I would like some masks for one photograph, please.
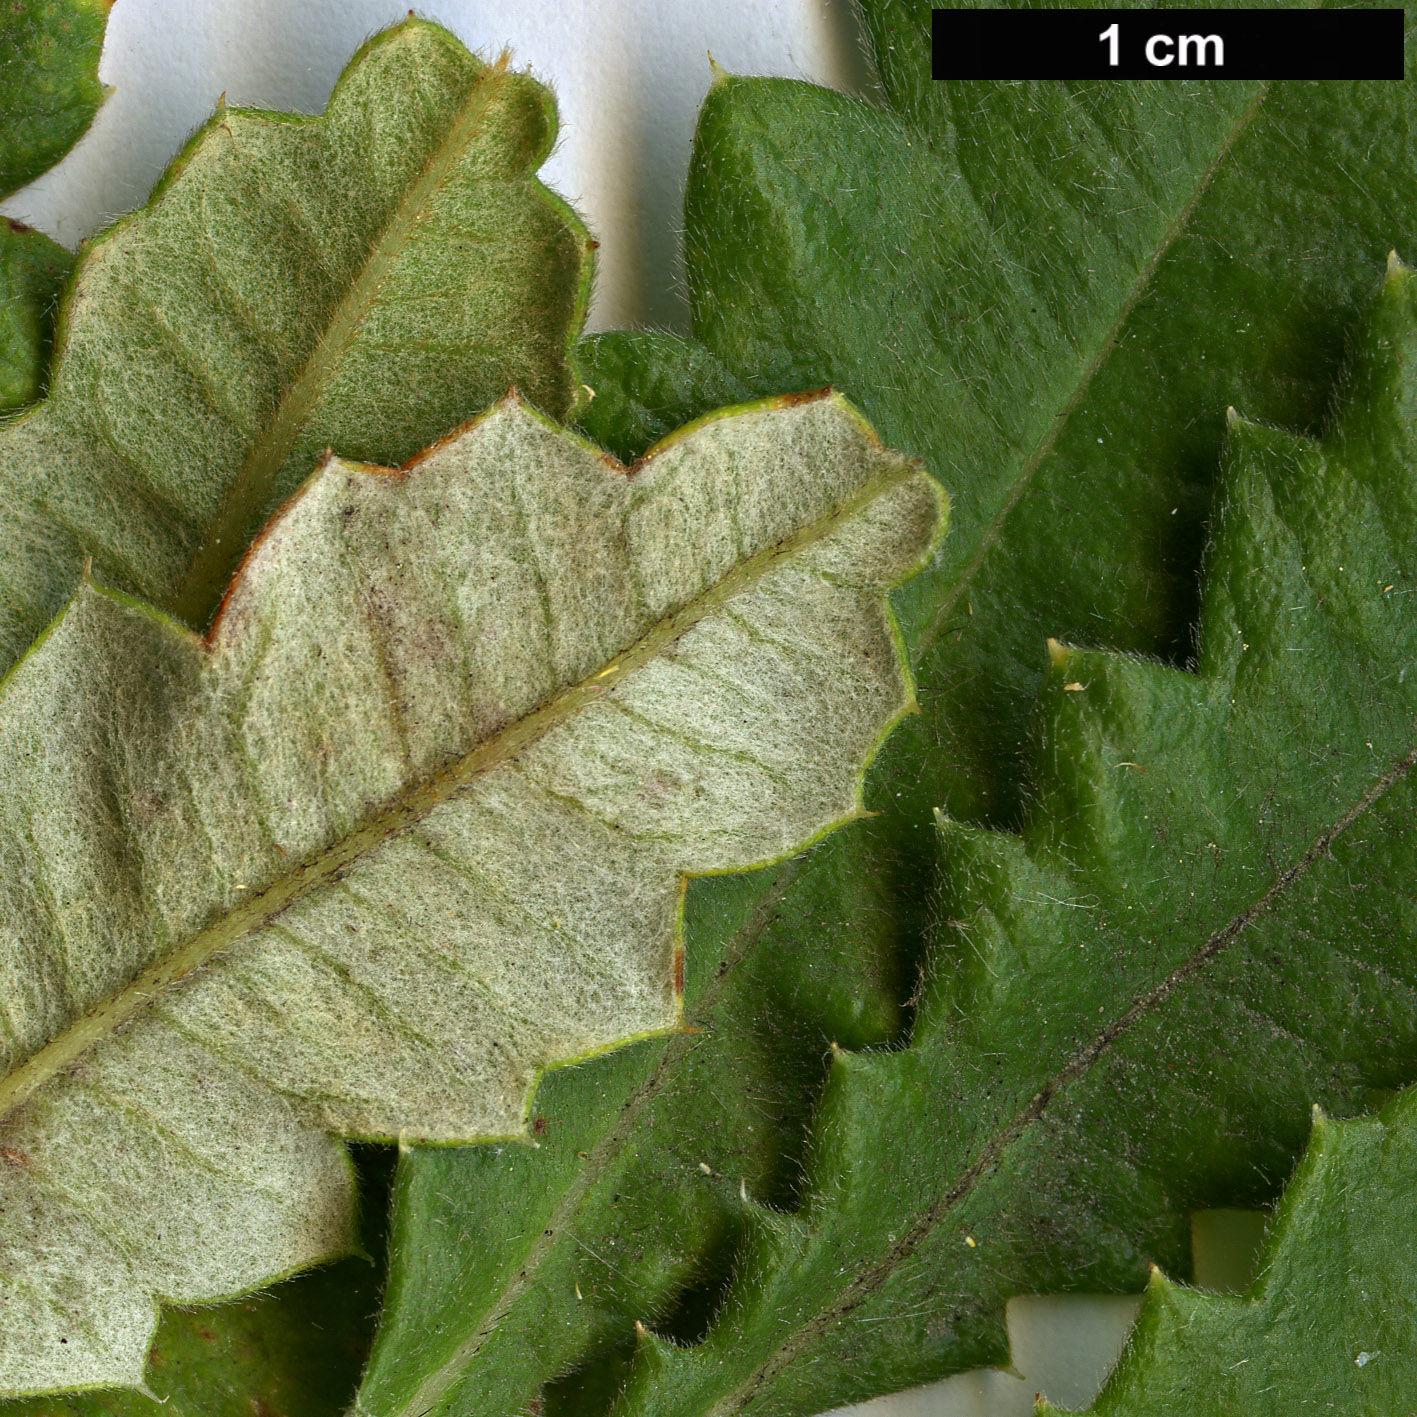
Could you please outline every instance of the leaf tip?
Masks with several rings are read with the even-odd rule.
[[[1151,1262],[1149,1270],[1146,1293],[1149,1295],[1154,1293],[1163,1294],[1176,1287],[1157,1264]]]
[[[727,70],[720,65],[709,50],[707,54],[711,71],[711,89],[717,88],[721,84],[727,81],[731,76]]]

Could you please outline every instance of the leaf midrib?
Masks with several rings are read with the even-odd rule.
[[[837,1324],[866,1300],[1000,1161],[1006,1152],[1046,1111],[1056,1097],[1140,1021],[1158,1009],[1183,984],[1233,944],[1249,926],[1277,905],[1342,836],[1417,768],[1417,750],[1413,748],[1377,779],[1352,807],[1315,838],[1301,856],[1283,871],[1253,903],[1212,932],[1205,942],[1157,984],[1133,998],[1132,1003],[1071,1056],[1006,1123],[997,1129],[963,1173],[891,1248],[880,1262],[853,1278],[833,1303],[798,1329],[729,1393],[703,1415],[707,1417],[724,1417],[744,1410],[760,1389],[796,1360],[801,1350],[821,1332]]]
[[[524,751],[549,731],[584,710],[716,610],[749,588],[781,561],[806,550],[900,484],[917,475],[913,464],[895,464],[872,475],[849,499],[824,516],[739,563],[725,577],[675,613],[659,621],[604,668],[564,690],[536,710],[477,744],[465,755],[410,787],[340,840],[313,854],[258,894],[185,940],[75,1022],[0,1082],[0,1121],[77,1059],[221,951],[265,925],[313,889],[336,878],[362,857],[423,819],[434,808],[471,784],[476,778]]]
[[[494,1300],[485,1306],[475,1331],[423,1380],[415,1394],[397,1410],[401,1417],[430,1413],[467,1370],[522,1295],[535,1283],[538,1275],[587,1192],[595,1185],[627,1142],[637,1120],[658,1093],[666,1078],[673,1076],[684,1054],[700,1044],[699,1030],[683,1030],[671,1039],[650,1073],[622,1107],[615,1124],[589,1154],[525,1252],[512,1277],[499,1290]],[[775,919],[782,901],[805,867],[806,856],[798,856],[780,866],[771,886],[756,903],[749,919],[741,926],[724,956],[723,963],[696,1003],[694,1018],[704,1020],[726,988],[731,974],[763,930]],[[357,1397],[348,1417],[374,1417]]]
[[[1116,315],[1080,375],[1077,384],[1023,464],[1002,504],[980,535],[976,548],[917,638],[916,653],[923,658],[950,621],[960,601],[1002,537],[1005,525],[1086,397],[1117,344],[1130,317],[1149,288],[1163,260],[1188,223],[1239,138],[1248,130],[1273,87],[1272,81],[1263,81],[1246,108],[1238,115],[1186,203],[1181,207],[1124,297]]]
[[[248,541],[249,534],[295,444],[378,299],[380,290],[394,263],[414,239],[421,215],[480,131],[507,78],[505,55],[476,78],[469,96],[446,135],[405,192],[295,378],[291,380],[227,492],[222,508],[183,575],[168,607],[173,615],[198,629],[204,626]]]

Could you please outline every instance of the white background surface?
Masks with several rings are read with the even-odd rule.
[[[601,244],[591,329],[643,326],[684,330],[687,322],[679,255],[679,208],[697,108],[710,83],[708,52],[731,73],[783,75],[862,92],[870,82],[848,0],[451,0],[428,0],[419,10],[489,57],[509,46],[517,68],[529,68],[557,92],[562,136],[542,176],[578,207]],[[37,226],[71,248],[108,219],[141,203],[166,164],[225,91],[230,103],[319,112],[347,59],[369,34],[401,19],[407,10],[395,0],[116,0],[100,75],[114,90],[88,135],[58,169],[0,205],[0,211]],[[1029,1377],[977,1373],[857,1410],[873,1417],[1026,1417],[1041,1386],[1057,1401],[1085,1405],[1120,1346],[1136,1301],[1112,1298],[1015,1302],[1009,1316],[1014,1365]]]
[[[529,68],[558,95],[562,136],[543,178],[578,208],[601,243],[592,329],[643,325],[681,329],[687,319],[676,258],[681,195],[697,109],[710,83],[709,53],[730,72],[806,78],[843,89],[862,86],[867,74],[848,0],[477,0],[425,0],[418,13],[442,23],[489,59],[508,47],[517,68]],[[408,6],[395,0],[116,0],[110,20],[100,77],[115,89],[89,134],[61,166],[0,206],[1,211],[38,227],[71,247],[107,219],[139,205],[185,137],[209,117],[223,91],[232,103],[319,113],[347,59],[370,34],[404,18]]]

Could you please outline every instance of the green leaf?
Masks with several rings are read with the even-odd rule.
[[[1219,1417],[1238,1412],[1259,1416],[1308,1411],[1402,1412],[1417,1388],[1417,1346],[1413,1337],[1414,1295],[1411,1259],[1417,1252],[1417,1232],[1411,1198],[1417,1178],[1417,1095],[1409,1090],[1372,1117],[1335,1123],[1316,1108],[1309,1146],[1274,1218],[1255,1282],[1240,1296],[1218,1296],[1179,1286],[1154,1270],[1128,1349],[1091,1409],[1099,1417]],[[1043,1402],[1039,1416],[1061,1411]]]
[[[633,475],[511,397],[398,473],[329,457],[254,546],[205,640],[130,598],[86,584],[0,689],[0,962],[8,1075],[0,1086],[0,1387],[9,1393],[141,1381],[157,1296],[188,1305],[229,1295],[348,1249],[352,1208],[348,1158],[327,1134],[444,1143],[519,1136],[542,1071],[679,1025],[682,961],[678,919],[684,878],[776,861],[859,813],[863,767],[913,698],[884,592],[928,560],[940,524],[943,495],[913,463],[885,451],[851,408],[835,396],[754,406],[686,428]]]
[[[88,128],[105,94],[96,74],[111,0],[10,0],[0,21],[0,199],[30,182],[59,161]]]
[[[398,463],[515,386],[545,412],[560,417],[573,407],[576,382],[566,354],[583,315],[589,277],[588,236],[569,210],[531,176],[554,140],[555,118],[549,94],[530,79],[478,61],[436,25],[411,20],[370,41],[346,70],[323,117],[307,118],[223,107],[174,162],[147,207],[101,234],[82,257],[64,306],[50,397],[0,432],[0,504],[11,528],[0,550],[0,651],[10,663],[63,605],[89,557],[98,576],[202,628],[255,528],[304,480],[327,445],[368,461]]]
[[[97,72],[110,0],[14,0],[0,19],[0,197],[4,197],[57,162],[88,127],[103,95]],[[33,401],[40,393],[48,360],[60,287],[72,260],[67,252],[46,237],[8,218],[0,218],[0,414]]]
[[[962,922],[931,957],[926,984],[849,1012],[840,997],[906,979],[924,891],[898,812],[855,828],[768,878],[689,893],[687,1019],[707,1031],[561,1076],[540,1093],[543,1145],[535,1159],[508,1150],[449,1156],[416,1149],[401,1167],[386,1318],[356,1410],[364,1414],[520,1410],[541,1391],[549,1412],[600,1410],[623,1385],[616,1412],[814,1411],[1007,1358],[1002,1308],[1013,1293],[1141,1287],[1152,1258],[1185,1273],[1191,1208],[1268,1202],[1290,1170],[1315,1096],[1341,1114],[1410,1075],[1417,1051],[1404,962],[1412,934],[1400,887],[1411,875],[1392,824],[1405,809],[1408,702],[1389,710],[1376,681],[1399,676],[1411,629],[1392,619],[1369,629],[1352,600],[1324,602],[1344,620],[1308,648],[1350,657],[1315,669],[1298,709],[1287,694],[1304,628],[1292,619],[1303,581],[1267,603],[1266,677],[1248,682],[1241,714],[1228,722],[1229,671],[1208,662],[1204,679],[1135,659],[1066,650],[1044,681],[1050,716],[1035,777],[1040,800],[1022,840],[949,825],[942,917]],[[1238,469],[1230,516],[1253,540],[1213,562],[1207,627],[1220,618],[1229,582],[1274,592],[1251,568],[1276,565],[1285,540],[1249,504],[1261,495]],[[911,787],[921,748],[898,739],[883,757],[867,801],[887,808]],[[1404,553],[1364,570],[1370,600],[1400,593]],[[1403,451],[1370,504],[1405,506],[1412,454]],[[1341,726],[1360,750],[1335,763],[1332,694],[1354,717]],[[899,1000],[919,1006],[907,1051],[867,1046],[900,1043]],[[1395,272],[1378,319],[1403,325]],[[1263,434],[1243,425],[1231,434],[1238,462]],[[1329,369],[1306,368],[1313,404]],[[815,980],[846,965],[839,993]],[[942,687],[927,657],[921,693]],[[1347,547],[1334,564],[1365,566]],[[1360,957],[1335,963],[1334,944]]]
[[[0,415],[31,402],[41,394],[52,340],[54,318],[62,286],[72,261],[68,252],[41,233],[5,217],[0,217]]]
[[[701,345],[669,334],[612,332],[586,338],[579,348],[588,376],[595,378],[590,405],[580,414],[580,427],[627,464],[672,431],[711,409],[735,404],[748,396],[748,386]]]
[[[858,403],[889,443],[919,455],[955,498],[954,533],[941,565],[902,599],[902,619],[918,659],[923,715],[908,728],[912,766],[899,772],[902,808],[918,821],[943,801],[963,819],[1016,822],[1028,792],[1023,766],[1040,674],[1037,645],[1047,634],[1185,661],[1191,652],[1195,578],[1227,403],[1242,403],[1255,417],[1311,431],[1319,426],[1353,324],[1372,294],[1372,270],[1392,248],[1417,250],[1417,170],[1409,159],[1416,87],[1409,83],[932,83],[929,4],[871,0],[863,8],[881,68],[887,107],[788,80],[723,78],[704,101],[683,213],[693,345],[638,344],[638,368],[621,343],[609,369],[589,344],[586,378],[600,398],[635,405],[640,389],[677,381],[676,414],[714,406],[721,375],[691,396],[704,361],[738,379],[745,395],[834,385]],[[594,431],[624,454],[657,429],[631,418],[623,429]]]
[[[1196,675],[1112,653],[1055,648],[1046,677],[1033,810],[1019,838],[942,820],[942,926],[908,1050],[836,1054],[814,1125],[799,1213],[762,1214],[735,1258],[735,1277],[707,1339],[688,1350],[657,1344],[634,1362],[618,1412],[804,1411],[966,1367],[1004,1363],[1003,1306],[1012,1293],[1140,1287],[1150,1262],[1185,1273],[1188,1212],[1223,1202],[1260,1204],[1279,1188],[1304,1137],[1313,1100],[1337,1116],[1363,1111],[1373,1094],[1411,1076],[1417,1057],[1410,823],[1417,688],[1403,671],[1417,647],[1408,596],[1417,591],[1416,421],[1417,279],[1394,265],[1352,369],[1342,415],[1320,443],[1238,420],[1231,427],[1225,497],[1206,574]]]

